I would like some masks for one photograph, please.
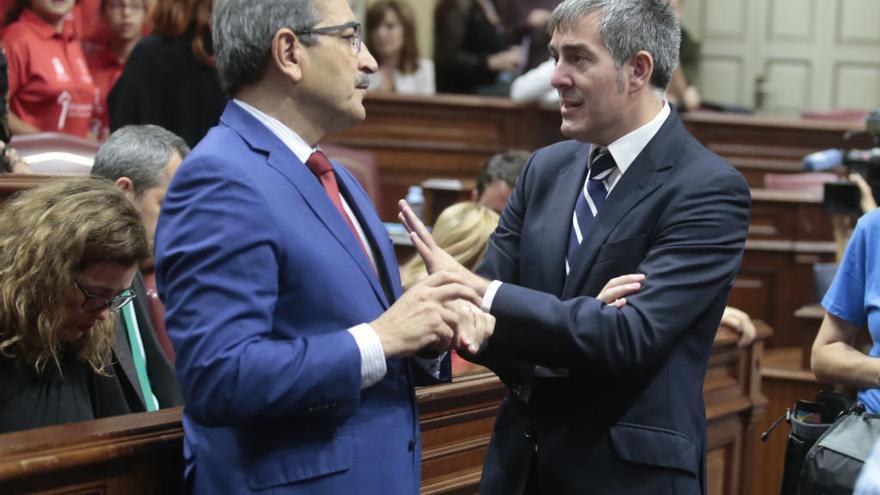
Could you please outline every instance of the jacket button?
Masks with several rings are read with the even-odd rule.
[[[522,385],[515,385],[512,389],[512,393],[517,397],[521,397],[523,393],[523,389]]]
[[[413,438],[409,440],[408,445],[408,450],[410,451],[414,451],[416,444],[416,440]]]

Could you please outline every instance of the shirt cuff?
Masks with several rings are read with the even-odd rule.
[[[440,380],[441,366],[444,359],[447,353],[445,352],[436,358],[424,358],[417,355],[413,355],[412,358],[415,363],[435,380]]]
[[[354,338],[360,352],[361,358],[361,390],[365,389],[380,381],[385,375],[387,371],[385,355],[379,337],[369,324],[365,323],[347,329]]]
[[[498,280],[492,280],[489,285],[485,292],[480,306],[483,311],[490,313],[492,304],[495,296],[502,284],[502,282]]]

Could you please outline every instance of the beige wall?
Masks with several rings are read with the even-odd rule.
[[[420,51],[423,57],[429,58],[433,58],[433,13],[437,0],[401,0],[410,5],[413,9],[415,13],[418,42]],[[368,7],[378,0],[366,0]]]

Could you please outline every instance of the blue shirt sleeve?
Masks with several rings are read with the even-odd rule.
[[[865,309],[866,285],[866,257],[869,251],[868,246],[870,242],[868,231],[871,223],[866,217],[876,218],[876,215],[868,215],[859,221],[847,246],[843,259],[831,284],[822,301],[822,305],[828,313],[840,318],[857,327],[865,326],[867,319],[867,314]]]

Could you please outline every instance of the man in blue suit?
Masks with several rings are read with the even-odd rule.
[[[408,356],[421,351],[444,351],[452,342],[476,349],[495,323],[474,305],[481,300],[449,274],[436,274],[402,296],[392,245],[362,188],[346,170],[330,162],[316,146],[325,134],[346,128],[366,118],[362,100],[376,62],[360,41],[360,27],[345,0],[218,0],[214,2],[213,37],[219,75],[231,99],[218,126],[212,129],[180,166],[166,194],[156,235],[157,278],[166,309],[167,327],[176,349],[176,369],[186,404],[184,415],[186,478],[194,494],[239,493],[329,494],[352,493],[415,494],[419,488],[420,441],[413,385],[420,377],[441,378],[448,361],[425,357],[417,367]]]
[[[742,257],[748,221],[749,191],[741,175],[732,166],[696,142],[662,95],[677,61],[680,28],[668,0],[566,0],[552,13],[550,50],[556,60],[552,83],[559,93],[563,134],[575,139],[535,151],[519,179],[477,275],[462,273],[483,298],[483,307],[498,319],[495,332],[475,359],[493,368],[507,385],[507,394],[498,414],[481,481],[481,494],[706,494],[706,430],[702,386],[715,333]],[[626,298],[626,304],[605,304],[597,297],[606,281],[632,273],[645,275],[641,289]],[[422,239],[416,244],[430,271],[454,266],[404,206],[404,214]]]

